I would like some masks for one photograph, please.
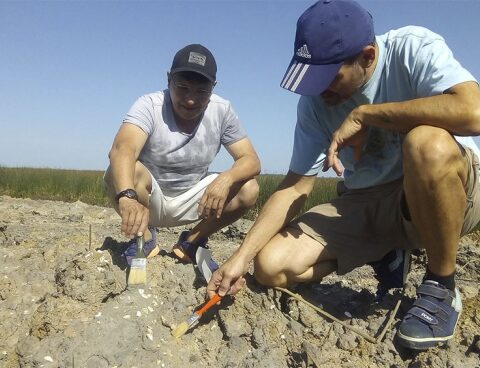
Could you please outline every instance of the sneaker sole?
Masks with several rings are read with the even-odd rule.
[[[453,338],[454,334],[446,337],[432,338],[413,338],[403,335],[399,332],[397,332],[397,337],[399,344],[404,347],[409,348],[415,350],[425,350],[434,347],[438,346],[440,343],[444,343]]]
[[[145,256],[146,259],[150,259],[159,254],[160,250],[160,249],[157,245],[149,254]],[[126,256],[125,258],[127,262],[127,264],[131,267],[132,260],[135,258],[135,255],[131,256]]]
[[[399,344],[405,347],[416,350],[425,350],[436,346],[442,343],[446,342],[450,340],[454,337],[457,325],[461,315],[461,311],[460,309],[457,319],[456,323],[454,327],[452,335],[441,337],[433,338],[435,337],[427,338],[416,338],[407,336],[402,334],[401,332],[397,331],[397,337]]]
[[[179,260],[186,263],[193,263],[191,259],[190,258],[178,244],[177,244],[173,246],[172,251]]]
[[[146,257],[148,259],[153,257],[159,254],[160,250],[161,249],[157,246],[154,247]]]

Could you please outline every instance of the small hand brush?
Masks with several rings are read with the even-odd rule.
[[[128,285],[132,285],[145,284],[147,279],[146,270],[146,258],[143,250],[144,242],[144,238],[145,237],[141,236],[136,239],[137,246],[137,250],[135,255],[132,260],[127,283]]]
[[[185,321],[180,324],[174,329],[173,329],[171,333],[174,338],[178,338],[183,335],[191,328],[198,323],[200,318],[207,310],[220,301],[222,297],[217,294],[215,294],[201,309],[194,313]]]

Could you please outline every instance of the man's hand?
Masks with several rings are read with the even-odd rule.
[[[136,200],[125,197],[119,198],[119,210],[122,221],[121,228],[121,232],[127,237],[132,238],[135,236],[140,236],[144,234],[147,228],[149,220],[149,209],[141,204]]]
[[[218,270],[216,270],[213,274],[207,286],[207,293],[209,298],[213,297],[217,292],[221,296],[228,294],[234,295],[235,294],[242,289],[246,282],[243,276],[248,270],[248,263],[241,258],[233,254]]]
[[[338,154],[341,149],[346,146],[351,146],[354,151],[354,159],[358,161],[361,157],[362,153],[367,137],[367,131],[366,126],[362,124],[360,120],[356,115],[356,111],[354,109],[347,117],[342,124],[339,129],[334,132],[332,136],[332,140],[325,159],[323,171],[327,171],[329,168],[333,168],[337,175],[341,176],[343,172],[343,168],[339,159]]]
[[[210,185],[208,185],[199,203],[198,210],[198,215],[201,217],[207,217],[211,215],[215,216],[219,219],[222,213],[228,196],[233,183],[231,176],[226,172],[225,172],[218,175],[213,181]]]

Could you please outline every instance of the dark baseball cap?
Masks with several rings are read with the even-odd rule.
[[[344,62],[361,52],[363,48],[374,41],[375,37],[372,17],[369,12],[352,0],[320,0],[306,10],[298,20],[294,48],[294,55],[281,83],[281,87],[302,95],[317,95],[325,91],[332,82]]]
[[[212,82],[216,82],[216,77],[217,67],[216,62],[211,52],[205,47],[199,44],[191,44],[183,48],[177,52],[173,60],[170,72],[172,74],[179,72],[184,72],[186,71],[199,73],[208,79]]]

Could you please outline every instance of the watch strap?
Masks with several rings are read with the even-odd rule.
[[[133,189],[129,188],[118,193],[115,197],[116,202],[118,203],[119,199],[123,197],[128,197],[126,198],[134,199],[138,201],[138,197],[137,192]]]

